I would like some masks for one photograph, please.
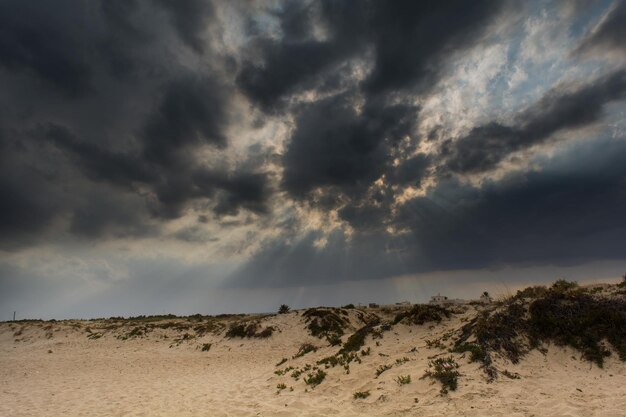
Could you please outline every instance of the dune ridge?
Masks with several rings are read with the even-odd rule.
[[[520,361],[512,360],[511,354],[470,326],[482,317],[490,317],[515,303],[530,307],[536,299],[546,300],[546,293],[528,291],[492,304],[469,303],[442,307],[428,305],[373,308],[318,308],[267,315],[161,316],[84,320],[0,322],[0,416],[64,415],[141,416],[608,416],[623,416],[626,409],[626,369],[620,350],[603,338],[600,347],[602,363],[596,363],[579,350],[556,339],[530,340],[518,328],[513,339],[521,348]],[[626,296],[624,284],[562,287],[544,289],[566,304],[579,295],[595,300],[623,303]],[[427,376],[435,374],[438,362],[442,371],[457,372],[456,389],[447,388],[439,379]],[[626,347],[620,332],[614,342]]]

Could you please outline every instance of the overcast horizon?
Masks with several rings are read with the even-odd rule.
[[[590,282],[613,281],[626,273],[626,1],[358,1],[57,0],[53,1],[0,0],[0,321],[16,318],[83,318],[153,314],[203,314],[269,312],[285,303],[295,308],[353,303],[423,302],[436,293],[472,299],[485,290],[504,295],[524,285],[549,283],[561,278]]]

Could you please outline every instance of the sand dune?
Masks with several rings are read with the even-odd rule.
[[[547,345],[547,352],[532,351],[517,365],[496,356],[496,368],[520,375],[518,380],[501,375],[490,384],[478,363],[470,363],[467,354],[448,353],[447,339],[483,307],[475,305],[457,306],[458,312],[438,323],[419,325],[396,324],[376,339],[368,335],[356,361],[349,362],[349,371],[341,365],[326,368],[316,362],[337,353],[341,346],[330,346],[327,340],[312,336],[302,310],[280,315],[209,318],[147,318],[143,320],[113,320],[42,322],[41,321],[0,323],[0,416],[382,416],[626,416],[626,365],[613,353],[602,368],[580,358],[580,353],[570,348]],[[452,355],[461,366],[458,389],[441,395],[441,383],[423,377],[430,359]],[[267,338],[226,338],[225,333],[230,325],[243,320],[258,321],[258,331],[270,326],[276,330]],[[291,370],[282,375],[275,374],[286,368],[302,369],[307,365],[321,368],[327,375],[318,386],[307,385],[304,380],[313,369],[294,380]],[[348,321],[343,341],[367,319],[359,310],[333,310]],[[313,344],[318,350],[293,359],[303,343]],[[392,318],[398,311],[380,309],[373,312],[383,320]],[[411,375],[411,383],[399,385],[397,377]],[[355,392],[370,392],[366,399],[353,399]],[[383,365],[392,366],[376,378],[376,370]],[[287,361],[276,367],[284,357]]]

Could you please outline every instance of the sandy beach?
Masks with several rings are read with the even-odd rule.
[[[363,346],[347,366],[323,366],[317,362],[335,354],[340,347],[312,335],[304,310],[275,315],[207,317],[148,317],[131,320],[121,319],[4,322],[0,324],[0,416],[406,416],[623,416],[626,408],[626,365],[614,354],[607,358],[603,368],[582,359],[580,353],[568,347],[546,345],[544,351],[532,350],[516,365],[498,355],[493,361],[501,374],[490,384],[478,363],[470,363],[467,353],[449,353],[449,340],[469,319],[489,306],[465,304],[454,308],[455,313],[438,323],[412,324],[398,323],[380,335],[367,335]],[[452,356],[459,365],[458,389],[442,395],[440,382],[422,377],[433,359]],[[373,316],[390,320],[402,309],[381,308],[377,309],[330,309],[346,319],[347,327],[343,340]],[[270,327],[274,330],[270,337],[225,337],[230,326],[237,323],[254,323],[258,331]],[[315,366],[327,373],[319,385],[306,384],[307,375],[315,374]],[[318,349],[295,358],[302,346],[308,343]],[[411,376],[411,383],[399,384],[399,376]],[[307,369],[297,378],[293,377],[293,370]],[[353,398],[356,392],[367,393],[365,398]],[[377,376],[377,370],[385,366],[389,368]]]

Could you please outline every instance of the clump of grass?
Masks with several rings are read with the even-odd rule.
[[[308,353],[312,352],[316,352],[318,348],[315,346],[309,343],[302,343],[300,347],[298,352],[293,356],[294,359],[300,357],[301,357]]]
[[[397,381],[398,385],[403,385],[410,384],[411,382],[411,376],[409,375],[404,375],[406,376],[401,375],[396,378],[396,383]]]
[[[441,393],[445,395],[449,391],[453,391],[457,389],[458,385],[458,378],[461,374],[457,371],[459,366],[451,356],[446,358],[438,358],[429,362],[429,369],[422,378],[430,377],[431,378],[437,380],[442,384]]]
[[[235,323],[231,324],[225,335],[228,338],[266,338],[272,336],[275,329],[273,327],[269,326],[259,332],[259,325],[256,321],[252,323]]]
[[[392,368],[392,365],[390,365],[384,364],[386,365],[381,365],[377,368],[376,373],[376,378],[377,378],[383,373]]]
[[[283,364],[289,360],[286,358],[282,358],[281,361],[280,361],[274,366],[279,366]]]
[[[353,393],[353,397],[355,400],[358,399],[365,399],[370,396],[370,391],[361,391]]]
[[[507,370],[503,370],[505,371],[502,371],[502,374],[511,379],[520,379],[520,375],[516,373],[512,373]]]
[[[129,332],[125,334],[119,335],[118,334],[117,339],[124,340],[142,337],[146,335],[149,331],[150,330],[149,328],[144,326],[145,327],[136,326]]]
[[[563,279],[559,279],[552,284],[551,290],[559,292],[563,292],[571,290],[576,289],[579,287],[578,283],[574,281],[568,281]]]
[[[440,306],[432,305],[418,305],[413,306],[409,311],[404,311],[396,315],[393,321],[393,325],[403,321],[410,324],[422,325],[427,322],[440,322],[444,317],[449,318],[451,313],[450,310]]]
[[[92,332],[87,335],[87,338],[91,340],[95,340],[100,338],[103,337],[103,333],[97,332]]]
[[[470,352],[470,362],[479,362],[484,363],[487,359],[486,357],[487,353],[484,348],[480,345],[476,343],[463,343],[454,347],[451,351],[458,353]]]
[[[327,374],[326,372],[320,369],[319,368],[316,372],[308,374],[308,375],[304,380],[305,384],[310,385],[308,386],[314,387],[320,384],[325,378]]]
[[[366,356],[370,355],[371,351],[371,348],[370,347],[366,347],[368,348],[366,349],[361,350],[361,356]]]
[[[437,348],[442,350],[446,348],[446,346],[442,343],[441,338],[437,338],[435,339],[426,339],[425,341],[428,348],[431,349]]]
[[[294,367],[292,366],[290,366],[282,370],[280,370],[274,371],[275,374],[279,376],[285,375],[285,374],[294,369]]]
[[[280,384],[277,384],[277,388],[278,392],[279,392],[287,388],[286,384],[282,383],[278,383]]]
[[[337,346],[341,344],[342,342],[342,338],[335,334],[330,334],[332,335],[327,336],[327,340],[330,346]]]
[[[211,343],[204,343],[201,348],[202,353],[203,352],[205,352],[209,351],[212,345]]]
[[[268,326],[260,332],[254,335],[256,336],[253,337],[262,338],[266,338],[271,337],[275,329],[271,326]]]
[[[365,343],[366,336],[372,331],[373,325],[366,325],[353,333],[344,344],[339,353],[358,351],[362,348]]]
[[[258,326],[256,323],[244,324],[246,323],[234,323],[230,325],[230,326],[225,335],[228,338],[233,338],[237,337],[242,338],[255,336],[254,335]]]
[[[310,364],[306,364],[304,368],[301,369],[299,368],[294,369],[290,376],[296,380],[298,380],[301,375],[311,369],[311,365]]]
[[[342,311],[335,309],[335,310],[320,308],[312,308],[305,311],[303,315],[308,323],[307,327],[311,334],[312,335],[319,338],[327,337],[341,337],[345,332],[345,330],[349,323],[347,319],[338,315],[336,311]]]
[[[288,305],[284,304],[283,304],[279,307],[278,312],[278,314],[285,314],[289,312],[290,311],[290,307]]]
[[[526,288],[522,290],[518,290],[514,298],[517,299],[524,299],[528,298],[531,299],[535,299],[544,296],[548,291],[547,287],[543,286],[532,286]]]
[[[410,361],[411,360],[407,357],[402,357],[404,358],[400,358],[396,359],[396,365],[401,365],[406,362]]]

